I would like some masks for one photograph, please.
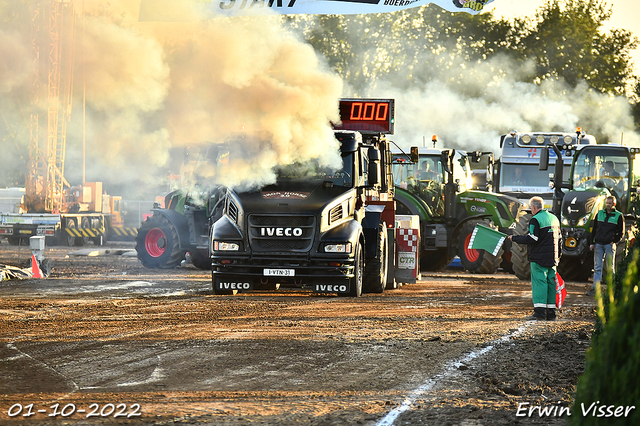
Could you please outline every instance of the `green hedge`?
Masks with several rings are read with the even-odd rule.
[[[632,252],[619,266],[615,279],[608,277],[608,285],[604,295],[597,288],[598,319],[591,346],[587,353],[585,370],[579,379],[574,403],[568,425],[640,425],[640,284],[638,246],[640,241],[637,237]],[[593,409],[595,403],[595,414]]]

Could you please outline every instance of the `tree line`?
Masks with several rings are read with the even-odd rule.
[[[638,40],[630,31],[623,29],[604,30],[604,24],[611,18],[612,7],[602,0],[547,0],[533,17],[521,17],[511,20],[495,17],[490,11],[476,15],[448,12],[432,4],[418,8],[390,13],[358,15],[301,15],[284,17],[285,24],[299,33],[325,58],[332,69],[339,74],[354,93],[361,94],[380,82],[401,89],[436,78],[453,85],[460,83],[469,67],[486,62],[519,64],[523,67],[517,75],[518,81],[540,84],[547,80],[562,80],[571,87],[586,83],[589,88],[600,93],[626,97],[631,105],[636,128],[640,128],[640,78],[636,75],[630,54],[638,45]],[[498,67],[496,73],[509,72]]]

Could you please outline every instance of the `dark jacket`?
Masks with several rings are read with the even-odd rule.
[[[512,241],[518,244],[525,244],[529,245],[529,251],[528,258],[530,262],[535,262],[541,266],[548,267],[557,266],[559,262],[562,236],[561,238],[560,224],[556,216],[550,213],[546,210],[541,210],[531,218],[529,225],[529,233],[525,235],[513,235]]]
[[[619,242],[624,234],[624,216],[618,211],[614,207],[611,213],[607,214],[606,209],[601,209],[597,214],[593,224],[592,233],[591,231],[592,242],[599,244],[607,244]]]

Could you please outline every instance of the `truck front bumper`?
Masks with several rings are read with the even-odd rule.
[[[239,290],[289,288],[308,289],[318,292],[330,292],[349,293],[349,281],[354,277],[354,258],[345,257],[330,257],[311,258],[307,256],[299,256],[288,254],[284,256],[268,255],[252,256],[234,255],[212,256],[212,274],[213,284],[219,290],[237,289],[228,287],[234,285],[239,286]]]

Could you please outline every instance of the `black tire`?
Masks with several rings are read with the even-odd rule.
[[[95,245],[100,246],[106,245],[106,243],[108,240],[108,226],[106,222],[106,218],[105,218],[103,223],[101,220],[97,227],[101,227],[104,222],[104,227],[103,234],[99,235],[92,239]]]
[[[212,285],[213,293],[216,295],[234,295],[238,293],[238,290],[221,290],[216,288],[216,280],[220,280],[217,278],[212,274]]]
[[[349,293],[347,294],[338,293],[339,297],[340,296],[360,297],[362,294],[363,283],[364,267],[364,257],[362,249],[361,244],[357,243],[355,248],[354,273],[354,277],[349,280]]]
[[[557,270],[563,280],[568,281],[587,282],[592,275],[594,264],[593,255],[586,258],[580,258],[567,256],[563,256],[560,260]]]
[[[69,234],[66,230],[62,230],[61,235],[62,245],[71,246],[69,247],[74,246],[77,238]],[[76,229],[77,225],[76,219],[68,219],[67,221],[66,228],[71,229]]]
[[[82,246],[86,245],[91,241],[90,237],[86,236],[81,236],[83,237],[77,237],[75,240],[74,245],[77,246]],[[88,218],[87,217],[83,217],[82,219],[81,217],[81,224],[80,228],[85,229],[90,228],[90,222]]]
[[[9,237],[7,237],[8,243],[13,246],[17,246],[20,245],[20,241],[21,242],[19,237],[11,236]]]
[[[194,250],[189,252],[191,259],[191,263],[197,268],[204,270],[211,270],[211,259],[207,251],[201,250]]]
[[[528,249],[527,245],[523,245],[512,243],[511,252],[511,261],[514,274],[521,280],[530,281],[531,272],[530,263],[528,259]],[[532,216],[531,213],[524,212],[519,215],[513,235],[524,235],[528,233],[528,226]]]
[[[388,245],[386,224],[382,223],[379,227],[377,238],[377,246],[380,254],[378,259],[373,258],[366,262],[363,288],[365,292],[378,293],[383,293],[386,286],[388,271]]]
[[[489,219],[482,219],[478,220],[471,220],[466,222],[458,233],[456,246],[458,250],[458,255],[465,270],[473,273],[486,274],[491,274],[498,271],[502,258],[503,249],[502,246],[496,256],[495,256],[483,250],[468,249],[470,238],[476,225],[481,224],[489,228],[497,229]]]
[[[440,271],[449,265],[453,260],[455,256],[449,255],[449,248],[440,248],[435,251],[423,251],[421,257],[420,266],[421,270],[430,271],[435,272]]]
[[[49,276],[52,270],[52,265],[50,260],[46,258],[44,258],[40,261],[39,266],[45,278]]]
[[[152,269],[170,269],[175,267],[180,264],[185,257],[186,251],[179,248],[179,240],[176,229],[170,221],[165,217],[161,215],[154,215],[141,224],[136,239],[136,246],[137,256],[145,267]]]

